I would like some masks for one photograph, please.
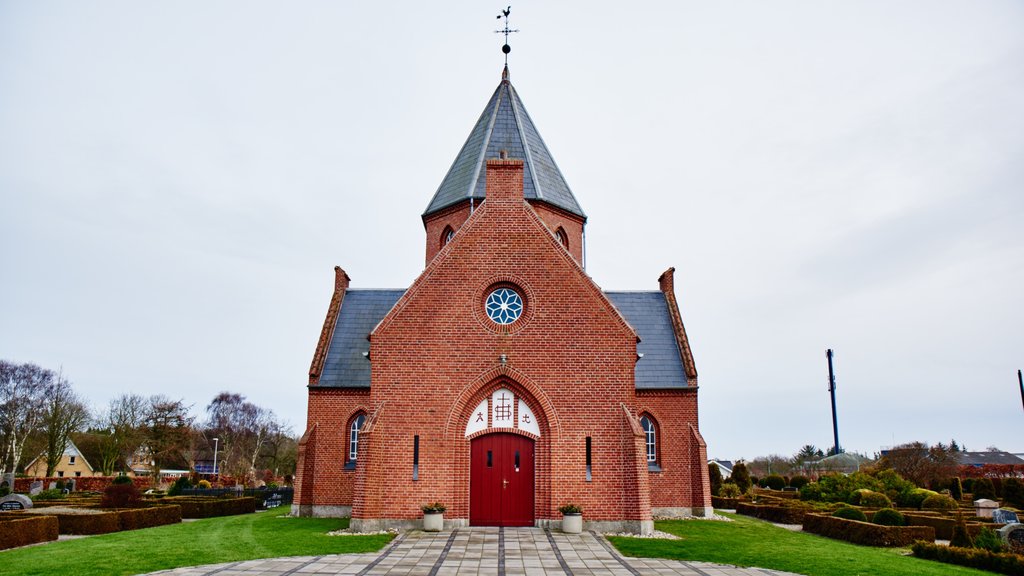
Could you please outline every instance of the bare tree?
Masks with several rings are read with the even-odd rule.
[[[29,363],[17,364],[0,360],[0,433],[4,437],[3,450],[2,471],[16,473],[21,462],[25,441],[32,434],[38,431],[43,415],[46,390],[54,380],[54,372]]]
[[[267,443],[275,440],[283,431],[273,412],[247,401],[244,396],[236,393],[222,392],[215,397],[207,407],[208,420],[207,425],[207,437],[220,437],[226,472],[237,478],[245,478],[247,483],[253,483],[256,479],[256,464],[262,455]]]
[[[145,444],[153,458],[152,472],[154,485],[158,485],[160,481],[161,464],[162,460],[178,456],[183,446],[187,445],[191,432],[193,419],[189,414],[189,407],[185,406],[182,400],[173,400],[161,395],[157,395],[150,398],[143,420],[144,426]]]
[[[42,419],[42,426],[46,439],[46,477],[52,476],[62,457],[69,441],[71,433],[79,431],[89,419],[89,411],[85,404],[74,391],[70,382],[60,373],[47,388]]]
[[[148,403],[147,399],[139,395],[131,394],[124,394],[111,400],[107,410],[95,423],[98,433],[104,435],[100,445],[101,457],[100,466],[104,475],[111,475],[124,469],[132,455],[137,451],[144,441],[143,426]]]

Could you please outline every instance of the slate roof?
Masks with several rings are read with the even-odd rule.
[[[1001,465],[1019,465],[1024,464],[1024,460],[1017,456],[1011,453],[1003,451],[997,452],[986,451],[984,452],[960,452],[957,454],[958,460],[961,465],[968,465],[978,467],[988,464]]]
[[[576,200],[509,79],[506,67],[502,79],[424,213],[425,216],[472,197],[479,200],[485,198],[486,182],[486,158],[499,158],[499,151],[506,150],[508,158],[524,160],[524,198],[543,201],[582,217],[586,216]]]
[[[370,384],[370,361],[363,355],[370,350],[367,337],[405,292],[404,290],[371,290],[349,289],[344,296],[318,387],[368,388]],[[664,294],[659,291],[649,292],[605,292],[608,297],[641,338],[637,352],[644,355],[636,364],[636,389],[671,389],[686,388],[688,384]]]
[[[637,333],[641,340],[637,348],[638,354],[644,355],[636,362],[635,379],[637,389],[671,389],[688,387],[689,384],[685,373],[668,306],[663,293],[659,291],[650,292],[604,292]]]
[[[391,309],[406,290],[371,290],[349,289],[344,296],[318,385],[324,387],[341,387],[370,388],[370,361],[362,354],[369,351],[368,335]]]

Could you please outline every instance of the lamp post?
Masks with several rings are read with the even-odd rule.
[[[219,438],[214,438],[215,447],[214,460],[214,475],[216,479],[218,471],[217,460],[218,448],[219,442]]]

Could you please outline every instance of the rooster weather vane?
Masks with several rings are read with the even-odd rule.
[[[511,48],[508,43],[508,35],[511,33],[516,33],[520,31],[517,29],[510,29],[508,25],[508,19],[510,12],[510,6],[509,6],[499,14],[496,18],[499,19],[505,18],[505,22],[503,30],[496,30],[495,33],[504,34],[505,40],[502,50],[505,56],[505,64],[507,68],[508,55],[511,50]]]

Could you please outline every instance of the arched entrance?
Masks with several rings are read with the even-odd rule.
[[[534,440],[518,434],[499,432],[476,437],[471,442],[470,517],[470,524],[476,526],[534,526]]]

